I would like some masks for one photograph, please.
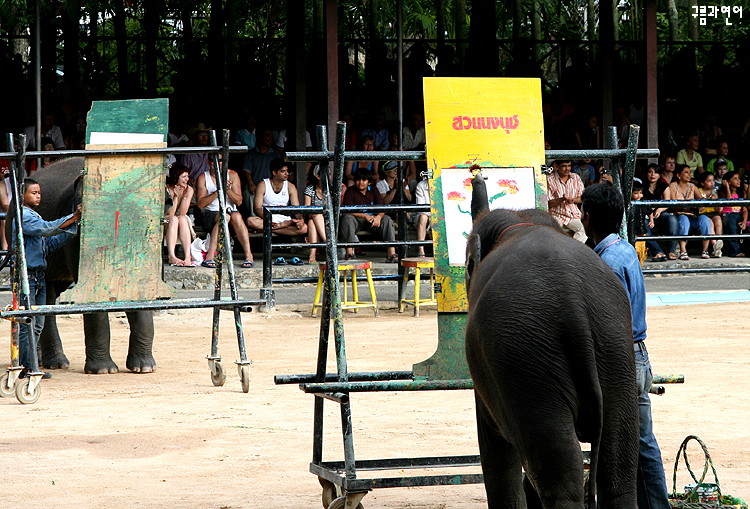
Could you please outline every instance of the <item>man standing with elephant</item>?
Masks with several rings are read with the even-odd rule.
[[[664,469],[659,446],[653,432],[650,396],[649,391],[652,384],[652,374],[648,353],[644,342],[646,338],[646,302],[645,283],[639,260],[634,248],[619,236],[619,232],[624,209],[624,202],[621,193],[610,184],[597,184],[586,188],[582,195],[582,221],[587,235],[595,240],[595,251],[612,269],[621,281],[630,299],[638,392],[639,426],[639,456],[637,478],[637,497],[639,509],[670,509]]]

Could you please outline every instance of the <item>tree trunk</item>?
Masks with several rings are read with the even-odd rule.
[[[454,7],[455,17],[454,21],[455,29],[455,36],[458,41],[456,50],[457,58],[457,62],[462,76],[466,74],[466,70],[465,61],[467,44],[465,42],[468,38],[466,0],[454,0]]]
[[[436,47],[438,58],[438,64],[440,64],[440,57],[445,58],[446,54],[445,47],[445,39],[446,25],[445,14],[446,4],[445,0],[435,0],[436,24],[436,31],[437,47]]]
[[[490,77],[499,75],[499,50],[496,35],[498,27],[496,6],[495,2],[489,2],[485,0],[472,0],[472,11],[471,24],[469,30],[469,54],[467,58],[467,69],[471,69],[476,76],[486,76]]]
[[[532,44],[533,49],[532,53],[535,62],[539,62],[541,57],[540,52],[540,45],[537,41],[541,40],[542,38],[541,20],[540,5],[539,0],[533,0],[532,5]],[[593,2],[595,0],[589,0]]]
[[[79,51],[79,22],[81,15],[80,3],[76,1],[68,1],[63,23],[64,51],[64,69],[65,73],[64,77],[67,88],[71,92],[81,90],[81,81]]]
[[[158,72],[157,63],[158,59],[156,50],[157,44],[160,16],[162,9],[162,0],[151,0],[143,3],[144,13],[143,17],[144,27],[145,51],[144,50],[146,86],[146,91],[149,96],[156,96],[158,87]]]
[[[673,42],[679,40],[679,32],[680,28],[679,23],[679,18],[676,4],[676,0],[668,0],[669,35],[671,41]]]
[[[698,41],[698,18],[691,15],[697,10],[695,9],[698,5],[698,0],[689,0],[689,7],[688,26],[689,38],[693,41]]]
[[[117,71],[119,90],[119,97],[125,98],[131,95],[131,88],[129,83],[128,70],[128,61],[126,19],[126,15],[124,5],[124,0],[114,0],[114,15],[113,19],[115,39],[116,41]]]
[[[522,32],[523,12],[522,0],[514,0],[512,8],[512,37],[514,45],[518,43],[521,37]]]
[[[210,71],[210,88],[218,87],[222,87],[225,82],[225,78],[224,73],[225,65],[224,39],[223,34],[224,21],[223,0],[211,0],[210,5],[210,15],[207,48],[209,69]],[[219,90],[214,91],[219,93]]]
[[[596,38],[596,0],[588,0],[587,7],[587,33],[588,41],[593,42]],[[594,45],[589,46],[593,49]]]

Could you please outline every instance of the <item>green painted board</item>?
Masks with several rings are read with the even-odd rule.
[[[173,297],[174,291],[161,280],[165,176],[163,155],[120,155],[116,156],[91,156],[86,158],[83,186],[83,203],[81,227],[81,248],[78,282],[74,288],[65,293],[65,300],[80,303],[131,301],[145,301]],[[138,148],[158,148],[166,146],[168,107],[167,99],[95,102],[87,120],[87,149]]]

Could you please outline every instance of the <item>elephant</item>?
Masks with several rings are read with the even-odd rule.
[[[594,507],[611,508],[636,508],[636,479],[639,441],[636,379],[630,306],[626,292],[614,273],[589,247],[566,236],[549,213],[536,209],[516,211],[497,209],[477,217],[467,241],[466,280],[469,305],[465,340],[466,356],[475,390],[478,442],[489,508],[542,507],[546,509]],[[590,480],[588,491],[584,488],[583,459],[580,442],[591,442]]]
[[[51,220],[71,213],[81,200],[81,176],[84,165],[84,158],[76,157],[53,163],[35,172],[32,177],[40,184],[42,191],[42,201],[37,210],[44,219]],[[107,312],[83,314],[84,339],[86,355],[84,372],[88,374],[118,373],[119,368],[110,355],[110,330]],[[154,330],[152,312],[148,311],[126,312],[130,327],[129,349],[126,361],[126,368],[133,372],[146,373],[153,372],[157,366],[152,354]],[[58,295],[77,280],[80,243],[78,237],[61,249],[49,255],[47,273],[47,304],[54,304]],[[54,316],[48,316],[39,340],[42,366],[49,369],[67,368],[70,364],[64,352]]]

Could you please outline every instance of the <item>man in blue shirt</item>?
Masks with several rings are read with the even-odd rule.
[[[29,295],[32,305],[46,305],[46,288],[45,273],[47,266],[47,255],[61,247],[74,237],[77,231],[75,224],[81,217],[81,206],[73,213],[53,221],[45,221],[34,209],[41,204],[41,187],[35,180],[27,178],[24,182],[22,217],[22,226],[29,287]],[[26,368],[21,373],[21,378],[28,372],[38,372],[37,342],[44,325],[44,316],[38,316],[33,319],[34,333],[29,341],[29,325],[21,325],[19,329],[19,364]],[[51,378],[50,374],[46,372],[42,378]]]
[[[652,384],[652,375],[650,363],[644,341],[646,337],[646,299],[644,278],[635,249],[618,235],[623,215],[624,203],[621,193],[609,183],[591,185],[582,193],[582,221],[587,235],[596,242],[595,251],[612,269],[621,281],[629,297],[631,308],[638,393],[640,439],[637,488],[638,509],[670,509],[664,470],[660,450],[652,429],[652,418],[649,391]]]

